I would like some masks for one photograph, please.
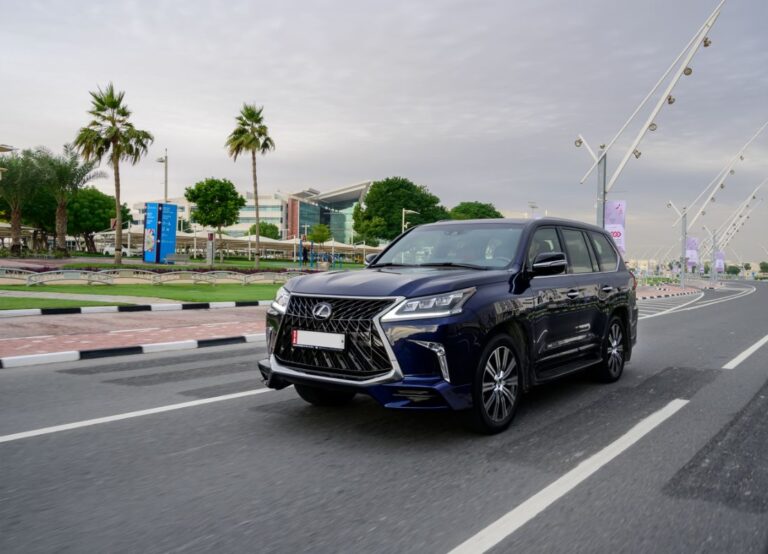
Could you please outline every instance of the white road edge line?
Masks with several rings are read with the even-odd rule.
[[[0,443],[9,442],[44,435],[90,426],[150,415],[218,402],[246,397],[272,391],[274,389],[262,388],[192,401],[174,404],[98,418],[38,429],[4,436],[0,436]]]
[[[528,499],[487,527],[452,550],[448,554],[478,554],[491,549],[565,495],[605,465],[614,459],[687,404],[689,400],[675,399],[661,409],[643,419],[622,436]]]
[[[647,319],[652,317],[656,317],[670,313],[678,310],[685,306],[687,306],[701,299],[704,295],[704,293],[698,293],[694,299],[661,312],[656,313],[649,315],[639,317],[638,319]]]
[[[721,368],[725,370],[730,370],[734,369],[760,348],[768,342],[768,335],[767,335],[761,339],[727,363]]]

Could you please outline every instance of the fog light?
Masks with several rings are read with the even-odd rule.
[[[440,370],[444,380],[450,383],[450,378],[445,348],[441,343],[426,341],[411,340],[415,343],[430,350],[435,353],[438,359]]]

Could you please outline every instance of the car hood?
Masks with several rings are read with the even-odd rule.
[[[511,273],[507,270],[479,270],[448,268],[423,268],[390,267],[386,268],[367,268],[362,270],[329,272],[302,276],[291,279],[285,286],[292,293],[322,295],[389,297],[394,296],[413,297],[446,292],[471,287],[509,280]]]

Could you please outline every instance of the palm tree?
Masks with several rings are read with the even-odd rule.
[[[134,165],[148,152],[148,146],[155,140],[149,132],[136,129],[129,119],[132,113],[123,102],[125,93],[122,91],[116,92],[111,82],[103,91],[100,87],[97,92],[90,91],[92,108],[88,113],[94,117],[87,126],[80,129],[74,143],[75,147],[87,162],[94,160],[100,162],[105,155],[109,154],[113,166],[115,189],[115,264],[121,264],[122,252],[122,216],[120,196],[120,183],[119,164],[120,160],[127,161]]]
[[[34,160],[35,156],[31,150],[24,150],[20,155],[15,153],[3,158],[3,164],[6,170],[0,183],[0,198],[4,199],[10,211],[11,233],[11,255],[20,256],[22,252],[21,234],[22,230],[22,209],[25,203],[35,192],[39,183],[39,172]]]
[[[46,149],[42,148],[38,149],[38,158],[44,177],[45,183],[56,201],[56,250],[63,254],[67,254],[66,237],[68,217],[67,206],[71,196],[92,180],[106,177],[106,173],[101,171],[95,171],[98,162],[94,160],[81,162],[80,157],[72,145],[65,144],[63,155],[56,156]]]
[[[251,152],[252,172],[255,212],[255,228],[260,229],[256,158],[257,153],[264,155],[275,148],[274,143],[268,134],[268,129],[263,120],[263,107],[257,107],[253,104],[244,103],[239,115],[236,117],[237,125],[227,139],[226,144],[229,154],[235,162],[237,157],[245,151]],[[259,233],[257,233],[256,240],[255,268],[259,269],[260,249],[260,240]]]

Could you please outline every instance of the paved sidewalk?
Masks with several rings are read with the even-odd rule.
[[[18,317],[3,320],[0,335],[0,358],[14,356],[132,346],[190,340],[202,340],[263,333],[265,328],[265,307],[208,310],[66,315],[41,318]]]
[[[155,297],[125,296],[117,295],[83,294],[61,293],[50,292],[16,291],[0,290],[0,302],[2,302],[2,297],[12,297],[58,299],[100,302],[110,302],[128,304],[146,304],[169,303],[182,303],[178,300],[166,299]]]

